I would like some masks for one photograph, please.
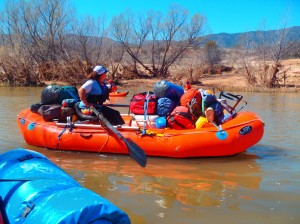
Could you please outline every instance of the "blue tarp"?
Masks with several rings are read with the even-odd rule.
[[[20,148],[7,152],[0,155],[0,201],[3,212],[4,219],[9,223],[39,224],[72,223],[104,223],[120,223],[124,224],[131,223],[128,215],[110,202],[89,189],[83,187],[77,182],[73,178],[43,155],[37,152]]]

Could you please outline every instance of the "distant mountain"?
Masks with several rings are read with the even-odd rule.
[[[252,32],[237,33],[233,34],[223,33],[207,35],[206,37],[208,41],[209,40],[215,41],[220,48],[233,48],[238,45],[240,39],[245,35],[247,35],[248,40],[252,42],[258,43],[260,41],[259,40],[256,35],[257,31],[250,31]],[[294,26],[296,27],[287,28],[287,41],[300,41],[300,26]],[[264,33],[268,36],[276,36],[276,33],[281,30],[270,30],[268,31],[261,31]]]
[[[255,31],[252,31],[248,32],[239,33],[231,34],[227,33],[211,34],[203,37],[207,40],[203,43],[205,43],[210,40],[215,41],[220,48],[233,48],[237,46],[238,45],[241,38],[246,35],[248,39],[249,42],[259,43],[259,38],[257,38],[257,32]],[[297,46],[299,45],[300,41],[300,26],[294,26],[296,27],[287,28],[287,35],[286,40],[296,42]],[[276,37],[276,33],[281,30],[270,30],[268,31],[261,31],[267,36],[272,37]],[[7,40],[8,36],[9,35],[3,34],[1,35],[0,36],[0,46],[4,44],[5,40]],[[97,37],[91,37],[90,43],[97,45],[101,40]],[[77,35],[71,34],[66,35],[68,36],[69,41],[74,40],[79,37]],[[105,43],[105,44],[109,44],[113,43],[113,39],[105,38],[102,41],[106,42]]]

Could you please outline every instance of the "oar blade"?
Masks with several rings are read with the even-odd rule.
[[[147,157],[143,149],[141,148],[135,143],[130,139],[123,136],[121,134],[102,114],[93,107],[91,107],[93,111],[96,115],[101,122],[102,120],[102,124],[106,127],[113,133],[116,138],[118,138],[123,141],[126,145],[128,149],[129,155],[135,160],[143,167],[146,167]]]
[[[126,138],[124,142],[126,143],[130,156],[137,162],[138,162],[140,166],[145,167],[147,162],[147,157],[144,151],[134,142],[131,139],[127,138]]]
[[[223,130],[216,132],[216,135],[218,139],[222,140],[226,140],[228,136],[228,134]]]

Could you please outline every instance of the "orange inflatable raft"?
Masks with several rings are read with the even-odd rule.
[[[176,130],[167,128],[161,129],[153,128],[153,124],[148,123],[146,135],[142,124],[137,122],[135,115],[122,115],[127,124],[115,128],[126,138],[130,139],[143,149],[148,156],[155,156],[181,158],[196,157],[231,156],[242,152],[260,141],[264,132],[264,122],[253,112],[246,111],[244,112],[239,112],[235,118],[223,124],[221,131],[214,127],[210,127],[198,129],[192,129]],[[128,149],[124,143],[114,136],[107,133],[103,127],[98,122],[90,123],[70,123],[46,122],[39,114],[31,112],[31,109],[25,109],[18,114],[17,119],[18,126],[27,144],[51,149],[62,150],[68,150],[103,153],[129,154]]]
[[[128,95],[129,91],[121,91],[123,92],[117,91],[113,91],[115,92],[110,92],[109,95],[111,97],[123,97]]]

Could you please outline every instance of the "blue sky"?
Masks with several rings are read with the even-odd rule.
[[[261,27],[262,22],[265,21],[265,29],[275,29],[282,28],[282,20],[286,19],[289,27],[296,26],[300,26],[300,0],[104,0],[71,0],[72,4],[76,7],[78,15],[100,15],[100,13],[104,13],[110,21],[113,16],[121,13],[128,9],[132,10],[134,12],[146,12],[150,10],[158,10],[162,12],[167,12],[171,4],[175,4],[179,5],[187,9],[192,14],[197,13],[206,16],[210,33],[220,33],[224,32],[229,33],[234,33],[259,30],[257,29]]]
[[[261,27],[262,22],[265,21],[264,26],[266,30],[282,28],[282,20],[287,20],[287,27],[300,26],[300,0],[69,0],[71,4],[75,7],[79,16],[90,15],[97,17],[103,13],[107,18],[109,22],[113,16],[123,13],[128,9],[136,13],[145,12],[151,10],[155,10],[163,12],[167,12],[171,4],[175,4],[179,5],[187,9],[192,14],[197,13],[206,16],[209,33],[234,33],[259,30],[257,29]],[[0,9],[3,9],[4,0],[0,0]]]

